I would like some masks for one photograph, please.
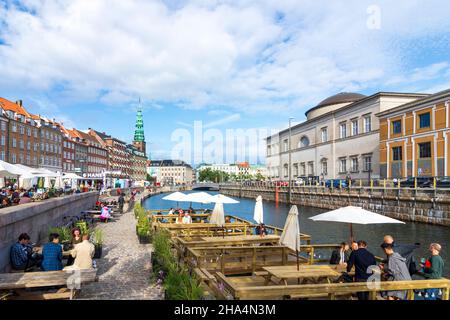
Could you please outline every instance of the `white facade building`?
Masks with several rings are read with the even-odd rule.
[[[374,114],[423,97],[425,95],[419,94],[388,93],[382,92],[369,96],[353,93],[340,93],[324,100],[306,112],[306,121],[291,127],[291,142],[289,147],[289,128],[267,138],[266,137],[267,165],[269,178],[276,180],[289,180],[289,148],[291,151],[291,178],[316,176],[325,179],[333,179],[344,178],[348,175],[354,179],[367,179],[370,175],[373,179],[379,177],[379,120]]]

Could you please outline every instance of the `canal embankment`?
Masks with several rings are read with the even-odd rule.
[[[441,189],[373,188],[355,188],[347,189],[316,187],[294,187],[291,191],[291,204],[332,210],[345,206],[356,206],[394,218],[399,220],[445,226],[450,226],[450,190]],[[234,197],[255,198],[260,194],[264,200],[289,203],[289,191],[287,187],[256,186],[220,185],[220,193]]]
[[[31,236],[31,241],[38,243],[46,239],[48,235],[48,231],[51,226],[61,225],[64,221],[64,217],[74,216],[78,216],[84,211],[93,208],[99,196],[99,192],[88,192],[61,197],[48,199],[40,202],[36,202],[0,209],[0,272],[8,272],[10,260],[10,248],[17,240],[18,236],[22,233],[27,233]]]

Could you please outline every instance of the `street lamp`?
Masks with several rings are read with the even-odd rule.
[[[291,185],[292,179],[292,168],[291,160],[292,162],[291,155],[291,134],[292,136],[291,129],[291,121],[295,118],[291,117],[289,119],[289,133],[288,148],[289,164],[288,173],[289,177],[288,190],[288,201],[289,205],[291,203],[292,193]]]

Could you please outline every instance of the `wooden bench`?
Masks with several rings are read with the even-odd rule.
[[[76,293],[81,289],[81,285],[98,281],[97,273],[97,269],[86,269],[88,270],[63,271],[36,272],[14,273],[6,273],[0,274],[0,290],[12,290],[19,296],[13,298],[20,299],[32,300],[39,299],[73,299]],[[49,287],[62,287],[55,292],[49,293],[47,292],[43,293],[31,292],[24,290],[33,288],[42,289],[48,288]]]
[[[227,277],[218,271],[216,274],[217,281],[221,283],[228,292],[236,299],[263,299],[302,298],[311,298],[326,297],[333,300],[338,296],[344,296],[353,294],[359,292],[369,292],[369,300],[375,300],[378,298],[377,293],[384,291],[407,291],[408,294],[407,299],[411,300],[414,299],[414,290],[419,290],[433,288],[442,288],[442,300],[448,300],[450,291],[450,280],[446,279],[426,280],[394,281],[383,281],[372,287],[363,282],[347,283],[315,284],[293,285],[275,285],[265,286],[252,279],[248,278],[246,284],[242,281],[238,281],[240,277]]]

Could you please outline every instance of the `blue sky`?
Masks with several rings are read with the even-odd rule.
[[[83,129],[91,127],[130,142],[133,136],[136,107],[140,96],[143,102],[145,132],[150,156],[154,159],[171,157],[176,141],[172,141],[173,131],[178,128],[192,130],[194,121],[202,121],[204,125],[221,130],[257,128],[280,129],[287,126],[289,117],[302,122],[306,110],[332,94],[344,91],[372,94],[379,91],[432,92],[450,88],[450,16],[447,1],[429,0],[378,1],[350,0],[343,1],[297,0],[222,1],[208,0],[189,1],[103,0],[92,1],[74,0],[20,1],[0,0],[0,96],[13,100],[21,99],[31,112],[54,117],[68,126]],[[259,139],[249,143],[249,152],[261,155],[258,161],[264,162]]]

